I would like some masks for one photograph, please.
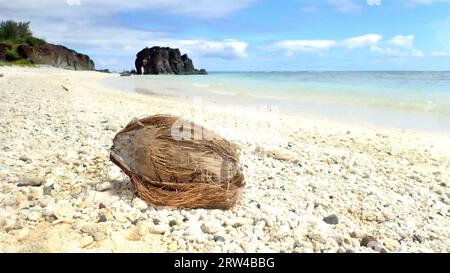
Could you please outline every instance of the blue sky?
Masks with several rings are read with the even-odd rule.
[[[87,54],[93,58],[98,68],[108,68],[115,70],[131,69],[134,63],[135,54],[144,47],[156,45],[178,47],[192,58],[196,67],[212,71],[333,70],[450,70],[450,0],[318,0],[314,1],[296,0],[154,0],[150,1],[136,0],[130,2],[107,0],[54,0],[38,1],[24,0],[8,1],[0,0],[0,18],[31,21],[35,34],[51,42],[65,45]]]

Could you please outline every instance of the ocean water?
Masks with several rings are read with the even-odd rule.
[[[188,98],[202,98],[206,101],[213,101],[217,103],[247,105],[268,105],[277,106],[281,112],[341,121],[373,124],[381,126],[429,131],[450,132],[450,72],[218,72],[207,75],[180,76],[166,75],[157,75],[122,77],[108,79],[107,85],[123,91],[136,92],[153,95],[174,96]]]

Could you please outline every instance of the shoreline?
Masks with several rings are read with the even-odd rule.
[[[276,94],[268,94],[267,90],[261,93],[244,91],[243,86],[225,83],[223,78],[210,80],[215,75],[209,75],[207,79],[202,77],[198,79],[189,77],[184,81],[184,76],[164,75],[147,75],[149,76],[117,77],[106,78],[103,82],[106,88],[114,89],[123,92],[144,94],[154,96],[171,97],[190,100],[200,98],[207,103],[213,102],[221,107],[238,104],[243,106],[250,105],[270,105],[278,107],[283,115],[287,115],[318,120],[324,120],[328,119],[339,123],[343,123],[367,126],[371,127],[390,128],[402,130],[427,131],[439,133],[450,133],[450,116],[440,113],[407,109],[399,109],[392,106],[359,105],[356,101],[346,102],[341,98],[334,101],[328,96],[321,98],[308,95],[304,97],[288,98],[286,93]],[[258,85],[254,86],[249,85],[248,88],[258,88]],[[337,91],[336,97],[341,96]],[[357,100],[363,100],[360,96]]]
[[[228,211],[155,208],[140,201],[136,196],[132,185],[108,159],[112,137],[133,118],[158,113],[179,115],[190,112],[194,105],[191,101],[170,97],[160,97],[116,91],[102,84],[102,80],[119,75],[96,72],[78,72],[46,68],[0,67],[4,77],[0,78],[0,106],[8,111],[1,113],[0,160],[1,198],[0,213],[0,252],[7,252],[210,252],[374,252],[360,244],[365,235],[375,236],[389,252],[450,252],[448,216],[450,177],[450,134],[383,128],[292,116],[282,114],[278,133],[284,140],[271,144],[259,131],[249,132],[244,122],[238,123],[230,130],[221,126],[226,118],[253,114],[241,112],[232,113],[206,101],[199,121],[207,127],[230,136],[240,148],[240,157],[247,183],[243,198],[236,207]],[[328,224],[322,219],[336,214],[339,224]]]

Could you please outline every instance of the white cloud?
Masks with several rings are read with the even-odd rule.
[[[423,57],[424,55],[425,54],[421,51],[416,49],[413,44],[415,37],[414,35],[397,35],[388,42],[389,44],[394,46],[398,48],[396,49],[391,49],[390,51],[399,56],[407,56],[409,55],[417,57]]]
[[[381,35],[375,34],[368,34],[359,36],[346,39],[342,41],[334,40],[287,40],[277,41],[265,49],[271,51],[278,50],[282,50],[286,51],[287,55],[292,55],[296,52],[319,52],[328,50],[334,47],[343,47],[351,49],[362,48],[369,48],[377,45],[383,38]]]
[[[450,0],[403,0],[406,2],[412,4],[426,4],[430,5],[428,4],[439,3],[450,3]]]
[[[361,6],[358,4],[357,4],[352,0],[327,0],[327,3],[332,6],[338,11],[343,12],[350,12],[360,10]]]
[[[227,59],[246,58],[247,56],[246,50],[248,45],[244,42],[236,40],[230,39],[221,41],[207,40],[189,40],[173,41],[173,46],[181,48],[181,50],[191,54],[195,56],[208,57],[214,57],[218,58]],[[170,44],[170,42],[167,43]]]
[[[46,37],[49,37],[49,41],[57,43],[69,44],[78,48],[83,48],[96,55],[107,55],[111,56],[120,55],[134,55],[140,50],[145,47],[160,46],[166,46],[179,48],[182,52],[202,57],[228,59],[246,58],[247,43],[242,41],[229,39],[225,40],[195,39],[178,39],[164,33],[137,30],[128,28],[118,27],[105,27],[97,26],[92,28],[87,32],[83,31],[83,27],[79,26],[67,36],[63,27],[57,32],[47,33]]]
[[[110,56],[125,55],[133,55],[143,48],[149,46],[167,46],[180,48],[181,52],[192,54],[196,56],[229,59],[243,58],[247,57],[247,43],[237,40],[230,39],[222,40],[198,39],[179,39],[172,37],[166,33],[158,32],[145,31],[122,27],[113,27],[97,26],[86,23],[80,23],[69,32],[66,25],[55,26],[51,32],[43,31],[44,36],[51,42],[64,44],[84,49],[96,55],[106,55]],[[47,26],[36,25],[38,29],[45,29]]]
[[[332,47],[337,45],[337,42],[333,40],[283,40],[274,43],[268,47],[267,46],[267,50],[272,51],[281,50],[286,51],[286,55],[291,55],[296,52],[316,52],[330,49]]]
[[[366,0],[367,4],[370,6],[381,6],[382,3],[381,0]]]
[[[154,10],[168,14],[179,14],[193,17],[210,18],[222,17],[244,8],[257,0],[236,0],[232,1],[226,0],[217,0],[213,1],[207,0],[138,0],[128,1],[106,0],[52,0],[40,1],[18,0],[13,1],[5,0],[0,0],[0,5],[2,9],[0,13],[13,13],[31,16],[35,15],[44,16],[51,16],[65,18],[87,18],[93,15],[110,15],[118,12],[133,11],[149,11]]]
[[[290,56],[297,52],[316,52],[320,53],[331,48],[345,48],[353,50],[358,49],[368,49],[373,52],[389,57],[422,57],[426,55],[422,52],[414,47],[414,35],[398,35],[387,41],[383,41],[383,37],[378,34],[368,34],[341,40],[284,40],[276,42],[265,48],[267,50],[271,51],[278,50],[285,51],[287,56]]]
[[[445,57],[450,56],[450,53],[449,52],[441,51],[435,51],[431,53],[431,56],[436,57]]]
[[[335,8],[335,10],[342,12],[352,12],[361,10],[363,7],[360,0],[327,0],[327,3],[331,6]],[[450,0],[398,0],[407,5],[430,5],[436,3],[450,3]],[[364,0],[368,6],[382,6],[382,0]]]
[[[98,27],[87,33],[72,33],[71,37],[66,39],[58,39],[64,44],[70,44],[80,48],[84,48],[88,51],[95,55],[110,56],[129,56],[129,61],[131,64],[136,53],[145,47],[160,46],[167,46],[181,49],[181,53],[187,53],[192,57],[218,58],[223,59],[231,59],[246,58],[247,42],[236,40],[221,40],[199,39],[180,39],[168,37],[164,34],[152,32],[121,28],[104,28]],[[122,33],[127,33],[126,37]]]
[[[409,35],[405,36],[401,35],[397,35],[389,41],[389,43],[395,46],[400,47],[409,48],[413,48],[414,35]]]
[[[369,34],[365,35],[351,38],[344,40],[342,44],[346,47],[353,49],[356,48],[360,48],[371,47],[376,45],[384,38],[380,35],[376,34]]]

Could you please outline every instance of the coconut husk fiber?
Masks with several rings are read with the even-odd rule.
[[[136,188],[139,197],[149,203],[158,206],[165,206],[189,208],[230,209],[237,201],[245,184],[243,174],[239,164],[239,158],[235,146],[229,142],[220,138],[217,134],[189,121],[182,120],[178,117],[163,115],[155,115],[132,121],[114,137],[110,155],[111,160],[127,174]],[[173,137],[173,132],[183,132],[185,138]],[[202,137],[198,137],[198,131]]]

